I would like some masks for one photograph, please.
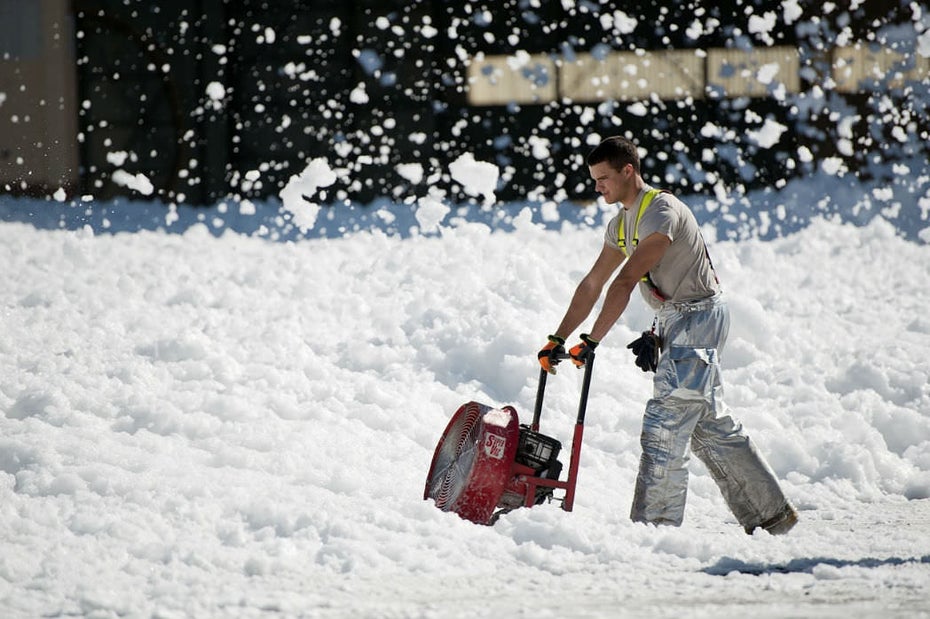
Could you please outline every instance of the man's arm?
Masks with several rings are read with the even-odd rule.
[[[593,266],[579,284],[574,294],[568,309],[555,334],[565,339],[587,318],[599,297],[607,281],[625,259],[624,254],[619,250],[605,243]]]
[[[603,339],[625,310],[628,304],[633,290],[637,284],[660,260],[671,243],[671,239],[663,234],[656,232],[640,242],[632,256],[626,262],[620,272],[609,287],[602,309],[593,326],[590,335],[592,339],[599,341]]]

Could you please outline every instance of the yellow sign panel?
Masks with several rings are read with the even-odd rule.
[[[574,62],[566,62],[561,66],[560,87],[562,96],[576,102],[612,100],[640,100],[649,98],[653,94],[663,99],[703,98],[703,59],[696,50],[668,50],[653,52],[627,52],[611,53],[600,59],[588,54],[579,54]]]
[[[560,100],[573,102],[620,101],[640,101],[656,97],[663,100],[700,99],[711,94],[726,97],[762,97],[801,91],[801,59],[797,49],[788,45],[762,48],[744,49],[675,50],[610,52],[597,55],[585,53],[575,55],[569,60],[547,54],[479,55],[468,60],[468,101],[474,106],[545,103]],[[831,75],[823,77],[819,85],[842,92],[854,92],[861,89],[867,80],[888,80],[889,87],[899,87],[907,80],[929,79],[930,59],[915,55],[909,57],[886,48],[857,44],[832,50],[833,59]]]

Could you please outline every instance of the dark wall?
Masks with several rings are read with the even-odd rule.
[[[812,21],[786,25],[781,19],[765,41],[749,32],[749,18],[771,9],[772,3],[752,0],[623,7],[638,22],[634,31],[619,36],[604,31],[601,18],[615,6],[588,1],[566,11],[560,2],[513,0],[482,2],[362,0],[210,0],[74,0],[81,109],[83,190],[102,198],[129,192],[109,179],[116,167],[146,174],[155,187],[153,198],[207,205],[228,197],[271,197],[313,157],[326,157],[332,167],[347,170],[328,198],[366,203],[380,196],[402,197],[412,190],[395,169],[397,164],[421,162],[428,171],[446,171],[449,162],[466,151],[499,165],[504,175],[499,200],[521,199],[536,191],[553,197],[559,185],[569,199],[591,199],[584,160],[586,135],[624,133],[641,139],[654,153],[664,146],[671,156],[644,162],[654,182],[695,191],[711,191],[703,172],[710,170],[731,188],[766,186],[811,168],[795,159],[802,143],[818,156],[835,155],[834,122],[823,108],[848,106],[866,122],[874,102],[869,94],[831,94],[831,100],[810,107],[772,97],[652,102],[648,118],[629,112],[629,102],[602,106],[561,101],[535,105],[472,107],[467,104],[461,54],[509,54],[518,49],[566,56],[604,46],[617,50],[792,45],[802,50],[805,89],[817,83],[829,61],[830,39],[847,27],[862,39],[880,23],[910,20],[905,4],[867,2],[852,12],[838,10]],[[776,146],[763,149],[740,137],[768,117],[792,128]],[[551,140],[551,159],[536,160],[527,141],[535,135]],[[724,143],[699,131],[708,122],[734,130],[737,139]],[[695,40],[686,34],[686,26],[695,20],[717,25]],[[434,181],[454,198],[463,198],[447,174]],[[225,96],[216,100],[207,93],[212,81],[224,86]],[[107,153],[129,151],[132,157],[118,166]],[[862,152],[847,157],[852,165],[863,165]],[[259,170],[258,183],[245,178],[250,170]],[[720,155],[706,162],[707,151]]]

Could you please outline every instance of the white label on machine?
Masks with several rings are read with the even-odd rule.
[[[484,442],[484,452],[490,457],[497,459],[502,459],[504,456],[506,441],[504,437],[488,433]]]

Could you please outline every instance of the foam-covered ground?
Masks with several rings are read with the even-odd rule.
[[[475,223],[446,226],[438,236],[400,239],[377,232],[280,244],[230,233],[217,238],[199,224],[180,234],[38,230],[21,222],[0,225],[0,541],[0,608],[5,616],[368,616],[372,617],[689,615],[828,616],[930,613],[930,498],[930,246],[903,240],[880,218],[863,227],[820,221],[778,240],[717,241],[711,248],[731,305],[733,325],[724,361],[728,401],[772,464],[802,520],[789,536],[744,535],[700,464],[694,462],[686,521],[678,530],[633,524],[627,518],[639,455],[639,422],[652,382],[636,368],[625,346],[652,318],[637,300],[598,351],[574,512],[550,504],[508,514],[493,527],[475,526],[422,500],[424,480],[436,442],[454,409],[468,400],[514,405],[524,418],[531,414],[537,378],[536,351],[559,319],[578,279],[595,255],[602,231],[574,224],[553,232],[519,218],[506,234]],[[565,367],[550,383],[542,429],[569,443],[581,374]]]

